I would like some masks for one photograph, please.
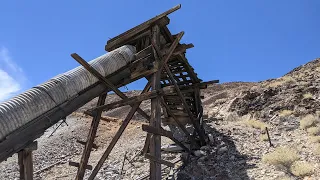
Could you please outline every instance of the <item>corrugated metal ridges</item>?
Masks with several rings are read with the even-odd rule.
[[[97,79],[81,66],[78,67],[67,72],[59,75],[42,84],[35,87],[7,101],[0,104],[0,141],[9,134],[41,115],[66,101],[72,97],[76,96],[79,92],[87,88],[98,81]],[[111,74],[132,61],[135,51],[135,47],[126,45],[119,48],[109,53],[103,55],[89,62],[98,72],[105,76]]]

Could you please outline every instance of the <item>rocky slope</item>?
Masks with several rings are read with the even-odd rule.
[[[317,180],[320,175],[320,132],[310,133],[311,126],[315,129],[319,126],[320,98],[320,59],[316,59],[291,71],[282,77],[255,83],[247,82],[235,82],[219,84],[210,86],[201,92],[205,98],[203,99],[204,111],[208,116],[205,120],[206,124],[205,129],[210,138],[210,143],[196,152],[197,156],[193,157],[184,165],[180,161],[172,171],[176,179],[254,179],[312,179]],[[76,169],[67,165],[69,160],[79,161],[80,156],[83,146],[76,143],[77,139],[85,140],[90,124],[90,118],[80,113],[93,106],[97,103],[95,99],[67,118],[68,126],[63,125],[52,137],[48,138],[53,129],[49,129],[47,133],[39,139],[39,149],[35,153],[35,163],[36,179],[73,179]],[[140,129],[145,120],[137,113],[133,119],[138,121],[133,121],[98,175],[97,179],[138,179],[147,175],[149,170],[148,161],[137,155],[143,146],[146,134]],[[267,154],[274,151],[279,147],[287,147],[296,151],[299,159],[312,165],[312,172],[306,175],[298,176],[291,172],[262,161],[263,157]],[[103,152],[130,108],[122,107],[103,113],[109,122],[103,121],[99,129],[97,143],[98,149],[93,151],[89,164],[95,164]],[[15,156],[0,164],[0,179],[17,179],[18,169]],[[300,128],[300,122],[306,115],[315,119],[309,128]],[[162,158],[172,161],[181,157],[185,157],[185,154],[175,153],[164,153]],[[131,162],[126,163],[121,174],[121,167],[125,151]],[[148,112],[150,108],[150,101],[142,102],[141,108]],[[267,142],[265,127],[268,127],[273,147]],[[106,101],[109,103],[120,99],[115,95],[109,95]],[[141,91],[131,91],[126,94],[130,96],[138,95]],[[163,137],[163,144],[172,143]],[[42,169],[53,164],[54,165],[46,170]],[[169,174],[170,170],[166,168],[165,173]]]

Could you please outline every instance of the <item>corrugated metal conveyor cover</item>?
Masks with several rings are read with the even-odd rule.
[[[92,85],[99,80],[81,66],[78,67],[67,72],[59,75],[42,84],[30,89],[23,93],[7,101],[0,104],[0,141],[8,135],[32,120],[76,96],[81,91]],[[98,72],[105,76],[111,74],[132,61],[135,53],[135,47],[127,45],[119,48],[109,53],[103,55],[89,62]]]

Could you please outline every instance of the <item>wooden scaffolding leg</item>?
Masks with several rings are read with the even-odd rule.
[[[158,97],[151,99],[151,113],[150,126],[160,129],[161,127],[161,115],[160,102],[160,98],[158,95]],[[159,135],[154,134],[150,139],[150,154],[157,159],[161,159],[161,136]],[[161,180],[161,164],[155,161],[150,160],[150,178],[153,180]],[[152,81],[152,90],[156,90],[160,89],[160,72],[156,72],[153,76]]]
[[[37,142],[34,142],[28,146],[24,149],[19,152],[18,153],[18,162],[20,170],[20,179],[23,180],[33,180],[33,164],[32,151],[37,149]]]
[[[160,129],[161,127],[161,107],[160,96],[151,99],[151,109],[150,126],[155,127],[153,128]],[[150,139],[150,145],[149,143],[150,151],[150,155],[156,159],[161,159],[161,136],[157,134],[153,134],[153,135]],[[155,55],[156,51],[155,49],[159,49],[160,47],[160,30],[159,26],[155,25],[157,26],[152,27],[152,41],[154,45],[153,48],[154,56],[156,61],[155,63],[160,65],[160,61],[156,54]],[[150,179],[155,180],[161,180],[161,165],[160,163],[156,161],[150,160]],[[152,90],[159,90],[161,87],[160,80],[161,72],[159,69],[158,71],[154,73],[151,80],[152,82],[151,84]]]
[[[127,116],[118,130],[115,136],[114,137],[111,141],[109,145],[99,161],[92,172],[89,178],[89,180],[93,180],[96,176],[98,172],[101,168],[105,161],[108,157],[115,145],[121,136],[127,126],[135,113],[139,107],[141,103],[142,102],[137,102],[139,103],[134,104]],[[141,94],[145,93],[145,92],[149,91],[151,83],[150,80],[147,85],[145,87]]]
[[[101,118],[102,110],[100,110],[96,112],[92,121],[90,129],[82,156],[81,158],[79,167],[77,173],[76,180],[82,180],[84,177],[85,172],[90,155],[94,144],[94,140],[96,135],[99,123]],[[100,95],[98,101],[97,106],[101,106],[105,104],[105,100],[107,95],[107,93],[102,93],[104,94]]]

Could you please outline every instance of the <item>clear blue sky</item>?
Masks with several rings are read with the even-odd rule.
[[[188,43],[193,43],[195,48],[188,50],[187,57],[201,78],[205,80],[219,79],[223,82],[234,81],[258,81],[281,76],[293,68],[316,58],[320,56],[320,0],[239,0],[175,1],[151,0],[137,1],[119,0],[115,1],[53,0],[38,1],[34,0],[1,0],[0,5],[0,15],[1,19],[0,32],[0,100],[44,82],[54,76],[73,68],[79,65],[69,56],[75,51],[85,59],[90,60],[104,53],[104,46],[107,40],[180,3],[182,4],[182,9],[170,15],[171,22],[169,28],[174,33],[184,30],[185,34],[182,41]],[[141,88],[143,83],[141,81],[129,86],[129,90]]]

